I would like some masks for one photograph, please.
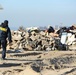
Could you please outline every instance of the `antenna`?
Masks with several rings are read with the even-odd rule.
[[[3,10],[3,8],[0,4],[0,10]]]

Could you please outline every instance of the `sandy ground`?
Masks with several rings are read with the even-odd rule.
[[[33,51],[17,50],[7,50],[7,55],[6,60],[0,60],[0,75],[76,75],[76,51]],[[0,58],[1,56],[1,50],[0,52]]]

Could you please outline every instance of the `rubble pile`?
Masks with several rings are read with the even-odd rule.
[[[16,31],[11,31],[12,35],[12,45],[10,48],[8,44],[7,47],[9,49],[20,50],[18,49],[31,50],[51,50],[54,42],[54,37],[50,36],[52,35],[48,35],[43,31],[37,32],[33,31],[29,33],[30,32]]]
[[[23,50],[34,50],[34,51],[39,51],[39,50],[46,50],[46,51],[49,51],[49,50],[61,49],[62,48],[62,46],[59,46],[60,44],[58,40],[60,40],[60,38],[57,35],[56,38],[52,32],[51,35],[49,34],[49,35],[45,31],[31,31],[31,32],[28,32],[28,31],[20,31],[18,30],[18,31],[11,31],[12,34],[12,46],[9,47],[9,45],[7,45],[7,48],[9,50],[9,49],[13,49],[13,50],[22,50],[23,49]],[[75,39],[74,37],[72,38],[71,37],[66,41],[67,45],[69,44],[69,45],[71,45],[71,46],[69,46],[69,48],[72,48],[71,46],[72,46],[71,44],[72,43],[72,44],[75,44],[73,45],[74,46],[73,49],[76,49],[76,48],[74,48],[75,46],[74,45],[76,45],[76,42],[73,43],[72,40],[73,40],[73,38]],[[69,41],[69,43],[67,43],[67,41]],[[57,47],[60,47],[60,48]],[[59,38],[57,39],[57,38]],[[69,40],[70,39],[70,41]],[[71,40],[72,39],[72,40]],[[71,42],[70,42],[71,41]]]

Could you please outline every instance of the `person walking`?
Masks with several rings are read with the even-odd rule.
[[[2,53],[2,58],[0,58],[4,60],[6,56],[6,51],[7,43],[7,39],[8,37],[9,45],[11,45],[12,40],[11,33],[10,29],[8,25],[8,20],[5,20],[0,26],[0,48],[2,45],[2,50],[3,48]]]

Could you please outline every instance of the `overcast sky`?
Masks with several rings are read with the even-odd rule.
[[[35,26],[48,26],[49,24],[53,26],[56,25],[62,25],[60,24],[64,25],[69,26],[75,23],[76,23],[76,0],[0,0],[0,3],[4,9],[2,10],[0,10],[0,23],[7,19],[8,21],[9,19],[9,25],[11,28],[12,29],[16,29],[20,26],[28,27]]]

